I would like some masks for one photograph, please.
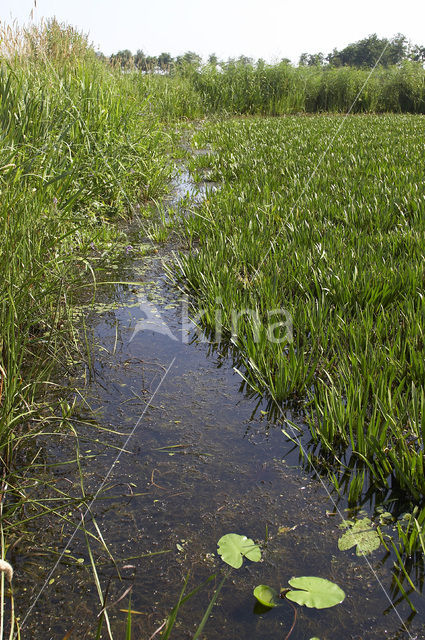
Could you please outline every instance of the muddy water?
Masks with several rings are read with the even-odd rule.
[[[340,522],[326,489],[313,474],[307,475],[298,465],[298,454],[268,413],[267,405],[241,392],[241,380],[229,360],[219,355],[193,331],[182,327],[182,301],[180,292],[171,286],[164,273],[163,261],[170,259],[171,246],[139,256],[143,235],[135,229],[128,231],[132,250],[110,267],[113,278],[138,284],[114,285],[99,295],[96,308],[84,311],[90,337],[96,345],[92,369],[88,367],[87,380],[73,425],[79,436],[82,476],[88,497],[103,488],[84,520],[90,533],[103,537],[104,545],[90,538],[100,583],[111,606],[132,585],[133,639],[149,640],[175,604],[187,575],[189,591],[215,573],[215,578],[182,607],[171,637],[177,640],[191,638],[226,567],[216,553],[218,538],[229,532],[245,534],[264,544],[263,559],[258,563],[245,562],[241,569],[231,571],[201,637],[211,640],[286,638],[293,622],[293,608],[287,603],[268,612],[259,611],[251,593],[258,583],[285,588],[291,576],[318,575],[338,583],[348,595],[345,601],[333,609],[318,611],[300,607],[291,640],[306,640],[315,636],[322,640],[408,638],[404,623],[410,628],[411,637],[425,638],[424,600],[419,594],[411,597],[419,612],[415,617],[403,600],[393,610],[377,580],[390,592],[392,560],[382,551],[374,552],[368,564],[351,551],[339,552],[337,544]],[[67,508],[65,514],[72,525],[47,518],[33,545],[15,547],[16,593],[22,620],[36,597],[40,595],[25,623],[22,638],[60,640],[73,629],[70,638],[95,638],[99,605],[86,540],[79,530],[63,553],[84,509]],[[42,441],[45,467],[42,476],[59,490],[81,494],[76,464],[61,464],[75,458],[75,437]],[[109,609],[114,638],[123,639],[129,595]],[[187,174],[180,182],[180,197],[192,188]],[[104,626],[101,638],[109,637]]]

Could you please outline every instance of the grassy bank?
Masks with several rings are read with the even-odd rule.
[[[195,157],[193,169],[200,172],[208,166],[211,178],[221,183],[221,189],[208,197],[197,214],[185,220],[186,234],[200,248],[181,256],[177,267],[181,279],[196,296],[200,308],[206,310],[203,320],[214,330],[217,308],[228,335],[241,355],[250,384],[261,392],[267,389],[279,405],[299,401],[314,440],[337,458],[356,466],[357,479],[349,497],[358,498],[366,471],[376,485],[397,488],[419,501],[424,495],[424,421],[425,397],[423,356],[424,298],[424,203],[422,152],[425,124],[420,116],[350,116],[338,134],[327,154],[323,155],[342,122],[338,116],[289,117],[284,119],[241,120],[209,125],[195,137],[196,145],[212,144],[215,153]],[[270,312],[284,308],[293,318],[293,342],[270,341],[266,328],[270,325]],[[237,331],[233,331],[235,310],[256,310],[261,328],[252,312],[238,316]]]
[[[91,274],[95,256],[122,250],[120,235],[109,222],[131,214],[133,206],[163,193],[171,172],[166,154],[170,141],[157,116],[148,109],[149,91],[142,93],[130,78],[100,64],[83,35],[52,22],[39,30],[21,31],[3,30],[1,37],[0,78],[0,225],[0,426],[0,449],[4,462],[30,423],[38,425],[55,410],[43,408],[43,393],[49,388],[52,368],[67,369],[79,356],[70,314],[76,282]]]

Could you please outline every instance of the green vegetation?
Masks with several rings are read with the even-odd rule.
[[[326,55],[322,52],[312,54],[306,53],[301,54],[299,61],[299,66],[325,66],[338,67],[345,66],[372,69],[375,65],[387,67],[399,65],[406,61],[425,62],[425,46],[411,43],[404,35],[399,33],[392,38],[379,38],[376,33],[349,45],[340,50],[336,49]],[[108,58],[99,52],[98,57],[104,61],[127,70],[137,70],[146,73],[170,73],[189,68],[199,70],[202,65],[202,57],[191,51],[174,58],[169,52],[163,52],[157,56],[147,55],[140,49],[133,55],[129,49],[125,49],[113,54]],[[241,55],[237,58],[230,58],[226,61],[220,59],[213,53],[208,56],[208,66],[224,68],[235,63],[247,66],[254,64],[254,59]],[[283,57],[282,62],[290,63],[289,59]],[[257,63],[261,65],[263,61],[259,59]]]
[[[385,38],[379,38],[375,33],[366,38],[348,45],[341,50],[334,49],[333,51],[325,56],[322,52],[314,54],[303,53],[300,58],[300,65],[317,66],[327,63],[332,66],[341,66],[364,67],[372,68],[377,64],[384,66],[389,66],[401,64],[404,60],[425,61],[425,47],[418,45],[412,45],[404,35],[398,34],[391,39]]]
[[[339,538],[338,543],[339,550],[344,551],[356,547],[356,554],[359,556],[372,553],[374,550],[378,549],[381,543],[380,538],[376,530],[372,526],[372,521],[368,518],[363,518],[356,521],[343,521],[343,523],[339,526],[348,530]]]
[[[13,446],[24,425],[36,418],[47,417],[40,400],[48,387],[53,366],[66,367],[82,357],[78,353],[70,314],[76,279],[91,277],[96,248],[103,247],[108,255],[123,250],[119,235],[107,221],[131,214],[132,205],[163,193],[171,171],[166,153],[170,141],[154,114],[141,115],[148,98],[141,99],[136,85],[128,78],[107,68],[99,62],[83,36],[52,21],[40,31],[3,32],[0,65],[0,190],[0,348],[0,451]]]
[[[254,588],[253,594],[260,604],[266,607],[273,608],[281,604],[279,601],[279,595],[277,591],[271,587],[264,585],[259,585]]]
[[[30,499],[26,494],[27,484],[31,484],[32,469],[22,468],[26,454],[32,460],[33,435],[43,432],[68,431],[72,405],[65,399],[73,389],[61,389],[58,383],[66,373],[90,367],[90,358],[85,347],[81,327],[76,327],[73,307],[82,285],[89,290],[96,282],[96,266],[125,250],[126,239],[111,222],[135,213],[134,206],[165,192],[172,171],[168,156],[172,136],[164,130],[157,116],[147,111],[148,93],[140,94],[137,85],[120,73],[105,67],[96,57],[85,37],[52,21],[39,30],[4,29],[1,33],[0,62],[0,362],[0,458],[2,463],[1,504],[1,554],[4,559],[15,527],[22,533],[23,508],[32,509],[32,518],[40,518],[52,512],[48,501]],[[63,495],[54,512],[59,520],[70,521],[61,511],[68,504],[84,506],[87,499]],[[5,607],[5,582],[2,576],[0,614],[2,621],[0,636],[7,618]],[[11,594],[11,634],[17,624]],[[15,453],[21,451],[19,471],[13,470]]]
[[[292,577],[288,582],[293,589],[285,588],[280,590],[280,595],[273,588],[266,585],[259,585],[254,588],[253,595],[261,605],[267,609],[283,605],[284,602],[289,602],[294,611],[294,619],[291,627],[284,640],[288,640],[294,630],[297,619],[297,611],[292,602],[311,608],[322,609],[332,607],[343,602],[346,596],[343,590],[337,585],[329,580],[314,576]],[[233,568],[238,569],[242,567],[244,557],[254,562],[259,562],[262,556],[260,547],[251,539],[243,535],[231,533],[222,536],[218,542],[218,553],[224,562]],[[210,602],[200,626],[193,638],[196,638],[207,621],[215,601],[228,575],[225,575]],[[168,627],[172,618],[174,624],[178,608],[177,606],[169,616]],[[179,604],[186,586],[184,585]]]
[[[304,576],[290,579],[288,582],[295,589],[286,593],[286,598],[298,604],[317,609],[329,608],[341,603],[345,598],[345,594],[343,590],[335,584],[328,580],[313,576]]]
[[[213,329],[218,306],[224,328],[244,363],[246,380],[261,393],[267,390],[279,406],[288,401],[298,402],[314,440],[339,461],[352,452],[351,467],[358,468],[355,489],[349,496],[354,503],[361,492],[366,470],[375,485],[398,487],[417,500],[424,496],[424,420],[425,398],[423,357],[424,295],[424,211],[422,151],[425,124],[422,118],[410,116],[351,117],[342,125],[341,118],[313,116],[249,121],[240,120],[208,125],[193,139],[196,145],[212,144],[215,153],[195,157],[193,171],[211,167],[211,179],[221,182],[221,189],[210,195],[197,213],[185,221],[186,234],[200,248],[181,255],[176,266],[178,279],[196,295],[205,312],[202,320]],[[269,339],[270,314],[281,308],[292,314],[293,342]],[[232,337],[233,310],[253,310],[239,317],[238,330]]]
[[[375,112],[398,112],[425,113],[425,70],[420,62],[406,61],[401,65],[388,68],[378,68],[370,77],[370,69],[343,67],[293,67],[285,62],[275,65],[264,64],[248,65],[236,62],[229,64],[221,71],[210,65],[199,71],[193,71],[190,78],[201,100],[202,106],[207,114],[218,113],[238,114],[279,115],[304,112],[311,113],[327,111],[360,113]]]
[[[142,97],[150,96],[147,109],[164,119],[183,118],[193,119],[211,115],[281,115],[297,113],[314,113],[327,111],[340,113],[349,111],[353,113],[392,112],[425,113],[425,71],[421,62],[407,60],[396,66],[377,68],[371,76],[371,69],[345,66],[305,66],[293,67],[286,60],[276,64],[266,64],[263,60],[255,64],[237,60],[226,63],[221,68],[212,63],[200,68],[190,65],[180,67],[170,74],[132,72],[125,74]]]
[[[280,115],[300,112],[312,113],[325,111],[362,113],[377,112],[396,112],[425,113],[425,47],[410,44],[404,35],[399,34],[390,40],[373,35],[328,54],[302,54],[297,68],[286,58],[276,64],[268,64],[263,60],[255,61],[245,56],[220,62],[213,53],[204,66],[200,57],[191,51],[175,59],[168,53],[148,57],[140,50],[133,56],[129,50],[120,51],[108,60],[100,54],[104,62],[127,72],[133,70],[135,82],[145,85],[148,81],[155,86],[154,101],[159,100],[161,117],[177,116],[190,118],[214,114]],[[372,75],[370,70],[377,65]]]
[[[8,537],[26,501],[24,472],[5,492],[14,451],[33,433],[66,425],[73,408],[61,394],[50,394],[54,381],[76,367],[91,366],[72,313],[77,291],[95,284],[97,265],[125,249],[125,240],[113,222],[136,214],[136,207],[164,194],[173,171],[170,154],[182,128],[168,125],[212,115],[244,114],[275,115],[321,112],[393,112],[397,115],[364,115],[343,120],[336,115],[211,122],[193,137],[194,146],[212,145],[213,153],[197,156],[191,163],[192,174],[201,178],[205,171],[222,186],[181,222],[189,249],[176,262],[176,278],[206,312],[202,318],[212,332],[219,308],[226,340],[234,346],[245,380],[256,392],[269,394],[285,419],[285,403],[299,410],[314,444],[352,479],[348,500],[355,503],[367,483],[396,490],[418,503],[425,495],[424,464],[424,267],[423,118],[397,112],[425,113],[425,73],[420,58],[396,60],[397,65],[371,71],[342,62],[325,65],[311,64],[294,68],[286,61],[273,65],[241,59],[220,65],[214,55],[204,67],[192,51],[173,63],[169,53],[150,60],[138,51],[139,72],[121,73],[132,66],[131,52],[124,51],[108,64],[95,54],[84,36],[53,21],[38,30],[2,31],[0,58],[0,454],[4,469],[1,508],[9,515],[6,497],[12,494],[13,512],[5,530],[1,521],[2,557],[6,555]],[[391,544],[399,564],[395,579],[402,594],[404,578],[412,585],[402,554],[423,553],[424,511],[415,511],[405,524],[398,524],[398,543],[358,521],[340,538],[340,549],[372,550],[380,543]],[[219,541],[219,556],[232,567],[241,567],[244,557],[259,562],[261,549],[250,539],[230,533]],[[102,611],[96,635],[109,625],[106,603],[87,531],[82,524]],[[323,595],[315,577],[290,582],[304,590],[291,598],[307,605]],[[294,330],[284,341],[269,333],[271,314],[284,309]],[[201,588],[185,595],[186,579],[179,601],[164,626],[163,639],[170,636],[180,606]],[[166,240],[174,220],[164,218],[150,229],[151,239]],[[227,576],[217,587],[194,637],[200,636]],[[62,495],[64,505],[88,506],[83,484],[81,499]],[[33,502],[34,518],[52,511],[43,501]],[[132,611],[129,603],[125,637],[131,638]],[[262,585],[261,598],[273,602],[266,586]],[[74,524],[56,508],[54,513],[68,524]],[[4,619],[4,577],[0,610]],[[233,331],[235,310],[238,315],[238,331]]]
[[[261,559],[261,551],[258,545],[255,544],[253,540],[238,534],[232,533],[222,536],[218,542],[218,553],[222,558],[223,561],[235,568],[240,568],[242,565],[244,557],[254,562],[259,562]]]

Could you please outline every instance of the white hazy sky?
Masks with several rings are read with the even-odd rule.
[[[262,57],[269,61],[286,56],[296,62],[303,51],[329,53],[334,47],[340,48],[375,32],[380,36],[391,37],[400,31],[416,44],[425,44],[425,0],[353,0],[346,2],[338,0],[215,0],[209,3],[189,0],[37,0],[36,19],[55,16],[60,20],[71,24],[88,33],[95,46],[107,55],[120,49],[142,50],[154,56],[165,50],[175,56],[189,50],[196,51],[205,57],[214,51],[221,59],[243,54],[257,58]],[[16,18],[20,23],[28,21],[35,0],[0,0],[0,20],[7,23]]]

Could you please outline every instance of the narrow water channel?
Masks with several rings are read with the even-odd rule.
[[[79,435],[82,473],[87,494],[95,494],[120,452],[118,460],[90,511],[106,544],[91,543],[99,578],[111,605],[132,585],[133,637],[137,640],[148,640],[177,602],[185,577],[189,574],[187,591],[214,574],[218,575],[181,608],[171,639],[191,638],[226,567],[217,554],[217,540],[230,531],[246,535],[265,545],[261,563],[245,562],[241,569],[231,571],[201,638],[212,640],[256,640],[285,639],[293,623],[293,608],[288,604],[266,612],[256,607],[252,592],[257,584],[286,587],[291,577],[309,575],[327,578],[342,587],[348,596],[341,605],[322,611],[300,607],[291,640],[392,639],[425,638],[425,603],[420,593],[411,596],[419,613],[415,616],[403,599],[393,609],[377,579],[390,595],[392,561],[379,549],[367,562],[352,551],[339,552],[340,521],[325,486],[299,466],[299,453],[268,414],[267,405],[241,392],[241,377],[233,370],[231,361],[200,340],[195,331],[182,332],[182,296],[166,278],[163,263],[171,258],[172,242],[160,249],[139,250],[147,242],[142,231],[133,228],[129,233],[131,247],[111,268],[109,277],[132,284],[117,284],[100,293],[94,309],[85,312],[89,339],[97,345],[89,378],[73,424]],[[24,625],[23,639],[96,638],[96,617],[100,609],[84,535],[79,530],[64,555],[60,555],[75,527],[47,520],[35,547],[15,547],[16,597],[30,606],[47,577],[48,581]],[[43,443],[43,478],[48,474],[57,488],[78,493],[79,481],[76,464],[62,464],[75,457],[75,438],[65,437]],[[123,639],[129,595],[109,610],[115,638]],[[192,187],[185,174],[175,190],[181,199]],[[86,525],[92,533],[99,535],[87,514]],[[80,514],[70,510],[69,520],[77,524]],[[123,452],[120,448],[134,428],[134,433]],[[52,576],[49,572],[59,556],[60,561]],[[109,637],[104,626],[101,638]],[[162,384],[146,409],[161,380]]]

